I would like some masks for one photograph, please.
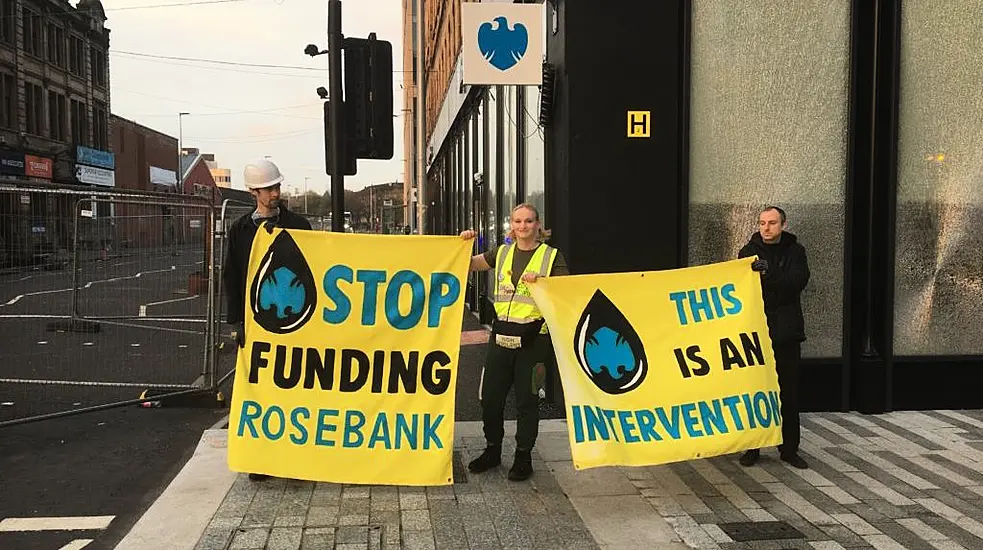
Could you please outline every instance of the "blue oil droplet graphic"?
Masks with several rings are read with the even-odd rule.
[[[599,389],[610,394],[622,394],[637,388],[646,377],[648,366],[647,358],[639,335],[626,317],[600,290],[596,290],[583,312],[577,326],[574,343],[577,358],[584,372]]]
[[[282,230],[270,246],[260,263],[259,268],[250,288],[250,306],[255,319],[259,325],[269,332],[280,334],[292,332],[300,328],[311,318],[316,306],[316,288],[311,270],[303,254],[287,230]]]

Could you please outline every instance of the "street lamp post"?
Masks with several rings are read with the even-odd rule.
[[[179,144],[177,157],[176,178],[176,185],[179,192],[183,193],[183,181],[181,181],[182,170],[181,169],[181,161],[183,154],[183,116],[191,114],[187,112],[181,112],[178,114],[179,118]]]
[[[310,178],[305,176],[304,181],[304,213],[307,214],[309,213],[308,206],[308,181]]]

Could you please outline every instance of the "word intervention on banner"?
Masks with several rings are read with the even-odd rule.
[[[276,229],[269,232],[266,225],[258,230],[253,244],[246,283],[245,346],[239,350],[229,422],[229,466],[234,471],[269,474],[278,477],[353,484],[418,485],[451,485],[455,394],[463,313],[464,282],[468,272],[471,243],[456,237],[367,235]]]
[[[644,466],[708,457],[781,443],[781,412],[777,374],[763,305],[760,275],[750,269],[754,258],[667,271],[573,276],[540,279],[529,287],[550,328],[566,402],[570,443],[576,469],[613,465]]]

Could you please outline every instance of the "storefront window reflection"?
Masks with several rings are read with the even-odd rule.
[[[983,355],[983,340],[979,326],[979,307],[983,300],[983,106],[983,73],[980,69],[980,45],[983,41],[983,5],[977,0],[950,0],[942,2],[905,2],[902,6],[902,33],[898,160],[898,191],[896,221],[894,351],[896,355]]]
[[[779,204],[789,213],[790,231],[797,234],[809,254],[812,278],[803,298],[808,340],[803,347],[804,356],[839,357],[842,352],[844,209],[849,94],[850,0],[792,3],[754,0],[693,0],[689,242],[689,263],[695,265],[736,258],[738,251],[756,229],[756,214],[766,204]]]
[[[516,88],[512,86],[503,86],[501,99],[503,111],[502,125],[503,133],[503,162],[504,170],[502,176],[503,189],[502,196],[501,226],[503,235],[509,232],[511,210],[516,205],[517,147],[517,100]]]
[[[496,95],[500,93],[501,87],[491,87],[486,97],[486,107],[485,112],[487,133],[486,137],[488,145],[486,151],[487,152],[485,185],[487,190],[485,209],[486,215],[485,219],[484,238],[486,245],[486,249],[491,249],[497,246],[499,229],[496,222],[498,218],[498,195],[497,188],[499,184],[496,160],[498,155],[497,146],[497,128],[498,124]],[[493,272],[488,271],[489,288],[494,288]]]
[[[540,128],[538,119],[540,96],[539,88],[534,86],[525,87],[522,114],[524,118],[525,188],[525,201],[534,205],[539,209],[543,223],[547,228],[545,204],[545,159],[544,130]]]

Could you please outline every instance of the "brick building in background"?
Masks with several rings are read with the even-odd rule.
[[[219,202],[216,183],[209,164],[214,162],[214,154],[202,154],[198,148],[184,148],[182,152],[181,160],[182,178],[182,189],[185,194],[191,194],[210,198],[215,203]]]
[[[80,0],[75,9],[65,0],[0,0],[0,183],[25,187],[58,184],[92,184],[86,176],[92,171],[85,169],[80,179],[77,163],[80,146],[105,157],[110,149],[109,121],[110,101],[108,55],[110,31],[105,28],[106,15],[100,0]],[[3,252],[0,264],[31,262],[40,251],[66,249],[72,238],[70,221],[74,213],[73,202],[66,198],[26,190],[19,193],[0,194],[0,248]],[[101,173],[98,183],[106,183],[105,174]]]
[[[113,148],[116,158],[116,186],[122,189],[163,193],[179,193],[176,176],[178,140],[168,135],[114,114],[111,118]],[[119,237],[121,241],[118,245],[124,247],[150,247],[168,243],[177,230],[169,208],[162,206],[144,206],[128,204],[120,204],[115,214]]]
[[[215,159],[214,154],[210,153],[202,155],[205,162],[208,167],[216,186],[222,188],[231,188],[231,169],[220,167]]]

